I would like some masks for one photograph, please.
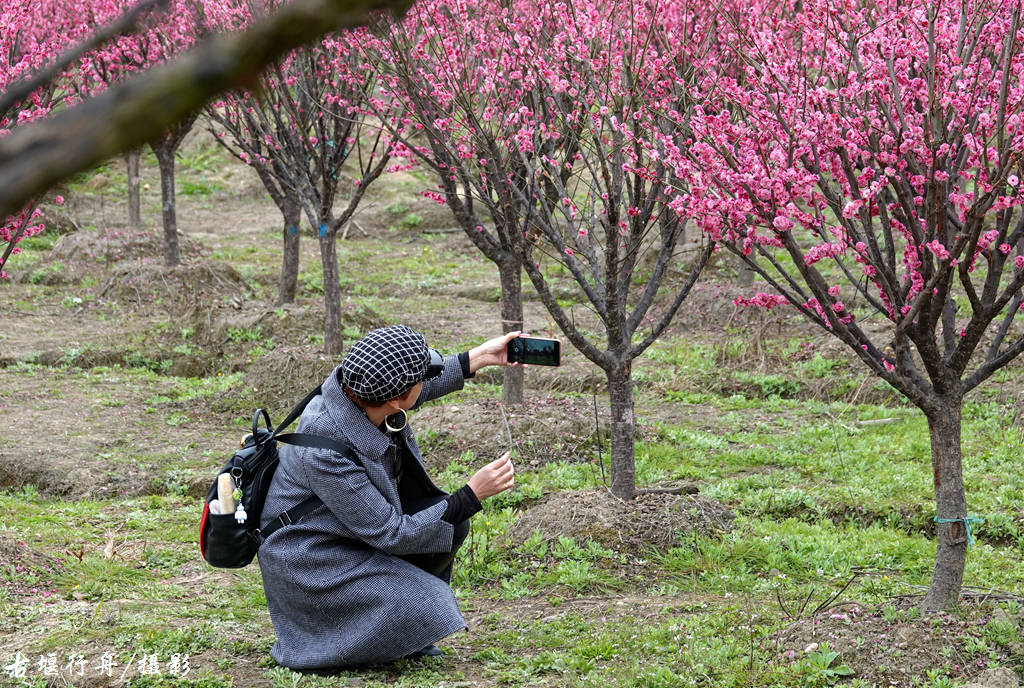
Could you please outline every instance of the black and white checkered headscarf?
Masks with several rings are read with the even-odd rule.
[[[423,335],[404,325],[395,325],[372,330],[352,346],[342,361],[342,383],[361,399],[376,402],[384,402],[400,396],[424,379],[432,356]]]

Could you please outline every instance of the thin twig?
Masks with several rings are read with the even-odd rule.
[[[813,617],[825,610],[849,588],[859,576],[859,572],[854,572],[850,579],[847,582],[840,590],[817,606],[811,615]]]
[[[504,408],[504,404],[499,404],[499,409],[501,413],[507,433],[508,439],[509,452],[511,452],[514,446],[513,440],[510,428]]]
[[[601,473],[602,483],[607,489],[608,485],[603,464],[603,455],[601,441],[601,437],[598,414],[598,408],[596,394],[594,390],[593,394],[595,425],[595,432],[598,456],[598,460]]]
[[[639,488],[635,490],[635,494],[668,494],[672,495],[695,494],[699,494],[699,488],[694,485],[681,485],[683,486],[658,488],[653,487],[643,488]]]
[[[775,591],[777,601],[781,610],[785,614],[788,619],[794,619],[795,617],[785,605],[782,600],[780,592],[778,588]]]

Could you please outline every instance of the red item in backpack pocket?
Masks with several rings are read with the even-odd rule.
[[[206,539],[205,535],[207,522],[210,512],[210,504],[204,501],[204,507],[199,528],[199,545],[202,556],[206,559]]]

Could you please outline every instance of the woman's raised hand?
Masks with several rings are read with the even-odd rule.
[[[469,355],[470,371],[474,373],[481,368],[488,365],[505,365],[518,366],[518,363],[507,363],[507,346],[509,341],[521,335],[521,331],[514,331],[492,339],[470,350]]]
[[[478,470],[467,483],[480,501],[511,488],[514,484],[514,476],[515,470],[508,451],[500,457]]]

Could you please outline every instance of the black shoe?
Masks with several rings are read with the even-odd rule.
[[[432,644],[406,655],[406,658],[435,657],[443,656],[443,652],[433,644]]]

